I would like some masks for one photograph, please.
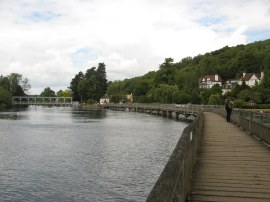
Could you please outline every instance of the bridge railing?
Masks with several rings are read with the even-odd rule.
[[[31,96],[13,96],[12,99],[12,104],[15,105],[71,105],[73,104],[72,97],[49,97]]]
[[[110,103],[108,104],[104,105],[108,107],[127,108],[138,108],[151,109],[170,110],[177,111],[182,110],[180,111],[196,112],[200,112],[205,110],[212,109],[220,108],[220,106],[214,105],[200,105],[182,104],[168,104],[150,103],[151,104],[145,103],[133,103],[115,104]]]
[[[152,190],[146,201],[149,202],[179,201],[180,202],[186,201],[188,194],[191,190],[191,178],[192,170],[195,164],[197,156],[197,152],[201,135],[202,135],[204,118],[203,113],[200,113],[192,123],[184,129],[183,133],[176,146],[171,156],[155,185]]]

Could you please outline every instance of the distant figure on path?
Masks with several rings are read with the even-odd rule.
[[[227,122],[230,122],[231,121],[230,118],[233,108],[233,102],[228,99],[226,99],[225,102],[225,107],[227,114]]]

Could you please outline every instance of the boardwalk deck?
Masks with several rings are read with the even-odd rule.
[[[192,177],[192,191],[188,201],[240,201],[247,202],[252,201],[259,202],[261,201],[270,202],[270,150],[261,142],[256,140],[253,136],[249,135],[232,123],[227,123],[220,115],[212,113],[205,113],[204,133],[198,157],[198,161]]]

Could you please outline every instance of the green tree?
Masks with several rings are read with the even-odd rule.
[[[135,84],[133,93],[134,95],[135,96],[142,96],[146,95],[148,91],[152,88],[152,83],[150,79],[147,79],[143,78],[138,80],[137,81]]]
[[[84,81],[84,86],[83,91],[85,95],[86,100],[97,100],[98,98],[98,96],[96,92],[97,89],[99,84],[98,80],[99,80],[97,75],[96,68],[97,67],[93,67],[89,69],[88,69],[85,74]]]
[[[170,85],[164,84],[160,84],[158,87],[154,88],[151,89],[147,94],[148,99],[153,102],[166,103],[175,103],[178,101],[179,97],[179,90],[177,85],[172,86]]]
[[[79,99],[81,103],[86,102],[87,98],[86,93],[87,83],[85,79],[81,79],[78,84],[77,88],[77,92],[78,92],[80,98]]]
[[[222,87],[220,85],[216,84],[210,89],[210,94],[216,94],[221,95],[222,93]]]
[[[119,103],[122,98],[123,97],[119,94],[115,94],[111,96],[110,101],[110,102],[115,103]]]
[[[72,97],[72,93],[70,89],[65,89],[67,90],[62,91],[64,90],[60,90],[55,94],[59,97]]]
[[[263,64],[264,62],[264,71],[263,69],[264,74],[261,85],[265,88],[270,89],[270,52],[264,59]]]
[[[210,96],[207,104],[210,105],[222,105],[223,101],[222,96],[219,94],[211,94]]]
[[[250,101],[252,98],[252,91],[249,89],[245,89],[241,91],[240,91],[237,97],[238,99],[243,100],[246,102]]]
[[[1,75],[0,78],[0,86],[1,86],[7,90],[10,91],[10,82],[8,77],[6,76]]]
[[[180,104],[186,104],[191,102],[191,97],[189,93],[187,91],[183,90],[179,92],[179,96],[176,102]]]
[[[45,88],[41,93],[40,96],[45,97],[55,97],[56,95],[54,91],[49,87]]]
[[[8,77],[8,78],[10,82],[10,92],[11,92],[13,96],[22,96],[26,94],[30,88],[29,80],[27,78],[23,78],[21,74],[13,73],[11,73]]]
[[[115,82],[110,82],[108,85],[107,93],[110,95],[118,94],[122,94],[123,92],[123,81],[113,81]]]
[[[0,78],[0,86],[1,86],[7,90],[14,96],[23,96],[27,94],[31,87],[29,80],[30,79],[25,78],[20,74],[16,73],[12,73],[7,76],[5,76],[5,77],[1,75]]]
[[[166,58],[164,64],[163,62],[160,66],[160,69],[156,75],[155,80],[156,83],[159,84],[165,84],[172,85],[174,82],[174,66],[173,61],[175,61],[171,58]]]
[[[9,91],[4,88],[0,86],[0,109],[4,109],[11,106],[12,102],[12,95]]]
[[[81,96],[82,94],[83,93],[78,90],[80,89],[79,86],[80,81],[84,78],[84,74],[81,72],[79,72],[79,73],[75,75],[75,76],[72,80],[70,84],[70,87],[69,87],[71,91],[73,96],[73,100],[76,101],[81,101],[82,96]]]
[[[87,69],[86,73],[84,74],[81,72],[75,76],[75,78],[71,80],[70,88],[72,92],[74,100],[81,101],[81,102],[94,103],[98,101],[105,93],[106,95],[107,87],[107,82],[105,64],[103,63],[98,63],[98,68],[94,67]]]
[[[100,63],[98,64],[97,73],[97,82],[96,93],[95,91],[97,99],[99,99],[104,95],[106,94],[107,88],[107,81],[108,83],[107,79],[106,70],[106,65],[104,63]]]
[[[204,105],[208,104],[208,100],[211,94],[210,95],[210,90],[208,89],[200,89],[199,97],[201,101],[201,104],[205,104]]]
[[[196,88],[192,90],[191,97],[191,103],[194,104],[200,104],[201,102],[201,100],[199,94],[199,90],[200,89]]]

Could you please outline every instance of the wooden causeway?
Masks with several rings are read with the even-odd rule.
[[[192,176],[192,191],[189,197],[189,201],[211,201],[232,202],[236,201],[247,202],[270,202],[270,151],[268,147],[254,137],[242,130],[232,123],[227,123],[225,119],[216,113],[205,112],[204,132],[203,135],[200,150],[199,148],[198,160]]]

